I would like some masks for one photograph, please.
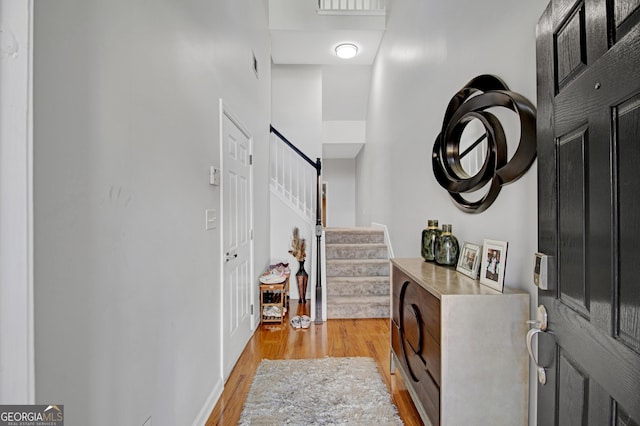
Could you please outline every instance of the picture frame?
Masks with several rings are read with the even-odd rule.
[[[482,247],[473,243],[465,242],[459,256],[456,268],[457,271],[474,279],[477,279],[479,274],[479,270],[482,254]]]
[[[505,272],[507,258],[508,242],[486,239],[485,238],[482,250],[482,260],[480,268],[480,283],[500,292],[503,292]]]

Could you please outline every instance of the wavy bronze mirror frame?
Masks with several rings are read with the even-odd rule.
[[[480,75],[469,82],[451,99],[446,110],[441,131],[433,146],[432,161],[435,178],[442,187],[447,190],[457,207],[468,213],[479,213],[487,209],[496,199],[502,186],[515,181],[525,174],[536,158],[536,109],[526,98],[509,90],[508,86],[498,77],[493,75]],[[520,140],[514,155],[508,160],[507,142],[503,127],[497,117],[486,109],[493,107],[502,107],[511,110],[518,116],[520,123]],[[471,177],[462,166],[460,161],[486,138],[487,143],[483,166]],[[475,119],[484,126],[485,133],[460,154],[460,140],[466,126]],[[478,191],[489,184],[489,190],[477,201],[468,201],[461,194]]]

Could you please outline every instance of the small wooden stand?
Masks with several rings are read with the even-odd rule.
[[[266,324],[274,324],[272,323],[283,324],[288,308],[288,290],[287,285],[289,278],[289,274],[287,274],[282,277],[282,282],[278,283],[260,284],[260,307],[261,323]]]

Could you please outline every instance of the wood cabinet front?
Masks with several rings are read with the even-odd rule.
[[[392,359],[401,373],[414,402],[425,423],[434,425],[497,424],[506,419],[512,425],[527,424],[528,385],[528,360],[524,343],[529,297],[525,292],[513,291],[503,294],[479,285],[476,281],[457,273],[453,269],[425,263],[420,259],[393,259],[391,278],[392,295],[391,340]]]
[[[414,282],[404,273],[397,271],[393,275],[393,294],[397,296],[393,304],[394,310],[393,325],[396,335],[394,349],[414,386],[416,392],[426,412],[433,423],[439,424],[440,398],[440,373],[441,369],[440,348],[440,303],[436,298]]]

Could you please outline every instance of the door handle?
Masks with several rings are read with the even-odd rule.
[[[546,309],[544,305],[539,305],[536,312],[536,320],[531,320],[527,321],[527,324],[532,325],[532,329],[528,331],[526,338],[527,349],[530,357],[533,361],[536,369],[539,383],[543,385],[546,384],[546,372],[544,367],[539,366],[532,349],[532,340],[535,335],[542,332],[546,332],[548,325],[548,317]]]
[[[535,335],[544,331],[538,328],[534,328],[529,330],[526,337],[526,342],[529,355],[533,361],[537,372],[538,380],[540,384],[545,385],[546,383],[546,373],[545,368],[539,366],[532,349],[532,340]]]
[[[227,252],[225,261],[228,262],[238,257],[238,254],[236,253],[235,252],[232,256],[229,252]]]

